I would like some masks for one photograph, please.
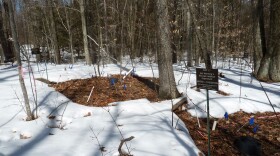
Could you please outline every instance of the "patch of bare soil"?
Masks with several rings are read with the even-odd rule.
[[[242,136],[249,136],[255,138],[261,146],[261,156],[280,156],[280,125],[276,118],[274,113],[263,113],[249,114],[241,111],[230,115],[228,120],[224,119],[219,119],[215,130],[211,132],[211,155],[219,156],[222,155],[232,156],[241,155],[234,145],[234,140]],[[176,113],[185,124],[187,127],[195,143],[202,152],[206,154],[208,153],[208,149],[207,142],[208,141],[207,134],[207,119],[199,119],[201,126],[201,128],[198,127],[197,119],[191,116],[188,112],[184,111],[177,111]],[[249,121],[252,116],[254,116],[254,125],[249,125]],[[211,119],[210,129],[212,129],[212,125],[215,119]],[[254,134],[253,129],[258,126],[258,130]],[[280,113],[277,113],[279,117],[280,117]],[[246,124],[242,129],[241,127],[245,124]]]
[[[108,106],[106,105],[113,102],[131,100],[143,98],[147,98],[149,100],[154,102],[159,100],[157,93],[155,90],[157,87],[152,85],[155,84],[151,81],[159,81],[151,78],[142,78],[140,82],[136,77],[128,76],[122,81],[123,75],[112,75],[110,78],[106,77],[95,77],[87,79],[82,79],[72,80],[64,82],[58,83],[52,83],[48,85],[55,88],[58,91],[63,94],[74,102],[84,105],[91,106]],[[91,97],[90,95],[92,89]],[[149,85],[145,85],[148,83]]]
[[[143,98],[147,98],[151,101],[159,101],[157,93],[158,87],[154,83],[158,84],[158,80],[150,78],[137,78],[129,76],[122,82],[122,75],[114,75],[110,78],[104,77],[96,77],[85,79],[72,80],[60,83],[46,82],[47,83],[61,93],[73,101],[80,104],[90,106],[107,106],[107,104],[118,101],[123,101]],[[240,155],[240,152],[234,147],[234,140],[241,136],[250,136],[258,140],[261,145],[262,155],[267,156],[280,156],[280,126],[274,113],[264,113],[250,114],[242,112],[239,112],[229,115],[229,120],[219,119],[217,126],[215,131],[211,131],[211,154],[216,156],[225,155]],[[202,127],[198,128],[197,120],[185,111],[176,111],[176,113],[186,125],[189,131],[191,136],[200,150],[207,155],[207,135],[206,126],[207,124],[206,119],[199,119]],[[251,116],[255,116],[255,122],[253,126],[248,125],[244,126],[240,131],[236,132],[241,126],[248,122]],[[255,126],[259,126],[258,131],[254,134],[253,129]],[[91,96],[89,96],[93,86],[94,88]],[[221,92],[217,94],[228,95],[222,92]],[[112,84],[112,78],[114,78],[114,84]],[[211,124],[213,124],[213,119],[211,119]],[[87,101],[89,97],[89,101]],[[280,113],[278,113],[279,117]]]

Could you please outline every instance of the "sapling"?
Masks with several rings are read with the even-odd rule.
[[[28,97],[27,88],[26,90],[25,82],[21,74],[20,74],[22,70],[22,64],[20,56],[20,48],[18,40],[17,32],[16,27],[14,16],[13,6],[13,2],[11,1],[7,1],[8,7],[9,8],[8,11],[9,18],[11,31],[12,35],[13,46],[16,54],[17,64],[18,64],[19,80],[20,86],[23,94],[25,107],[27,115],[27,120],[33,120],[35,119],[33,114],[32,114]]]
[[[61,122],[57,125],[58,124],[52,125],[47,126],[50,128],[58,128],[62,130],[64,130],[65,125],[63,124],[63,120],[64,114],[68,105],[69,101],[65,101],[67,102],[64,102],[57,106],[48,116],[49,119],[53,119],[57,117],[53,115],[52,116],[53,112],[54,112],[61,106],[66,103],[66,106],[64,108],[63,112],[62,112],[60,120],[57,120]]]
[[[35,112],[36,112],[34,116],[36,119],[38,116],[38,102],[37,98],[38,100],[37,90],[35,78],[34,73],[32,67],[30,63],[30,57],[29,57],[25,48],[21,47],[22,51],[23,54],[27,61],[28,67],[29,80],[30,80],[31,89],[34,101],[35,106],[34,109],[35,107]],[[32,81],[33,78],[33,83]],[[33,86],[34,83],[34,88]]]
[[[192,101],[188,95],[186,95],[189,100],[195,107],[196,108],[197,107],[198,108],[205,113],[208,113],[203,109],[201,108]],[[197,118],[197,120],[200,128],[200,125],[199,120],[197,115],[196,114]],[[210,114],[209,114],[211,118],[215,118]]]
[[[128,147],[127,142],[126,144],[126,140],[123,135],[123,134],[118,125],[115,119],[111,113],[109,108],[106,110],[103,106],[103,108],[110,116],[118,130],[119,134],[120,134],[122,139],[121,141],[122,145],[124,143],[127,149],[128,153],[129,156],[131,152],[129,148]],[[135,137],[131,136],[133,137],[131,140]],[[130,141],[129,139],[128,141]],[[121,152],[120,154],[122,154]]]
[[[102,156],[104,156],[103,152],[106,152],[105,147],[101,145],[99,139],[98,138],[98,134],[100,133],[96,134],[95,133],[92,127],[90,125],[90,129],[94,136],[93,138],[96,139],[97,142],[99,147],[99,150]],[[103,128],[102,132],[104,130]]]
[[[251,117],[249,120],[249,122],[247,122],[238,129],[237,132],[239,132],[244,126],[249,125],[254,125],[254,117]]]
[[[18,99],[19,102],[22,107],[22,108],[26,114],[27,114],[27,113],[22,102],[18,96],[15,90],[16,89],[13,89],[17,99]]]
[[[149,59],[149,64],[152,71],[153,79],[155,78],[154,74],[153,65],[152,67],[153,62],[150,56]]]

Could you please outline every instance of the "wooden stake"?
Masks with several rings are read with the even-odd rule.
[[[94,87],[95,86],[93,86],[89,95],[88,99],[87,100],[87,104],[92,94]]]

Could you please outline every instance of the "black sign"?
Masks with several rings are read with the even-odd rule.
[[[40,54],[40,48],[32,48],[31,51],[32,55],[35,54]]]
[[[218,69],[208,69],[196,68],[197,87],[197,88],[211,90],[217,90],[218,92]]]

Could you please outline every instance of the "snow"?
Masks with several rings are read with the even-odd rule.
[[[46,84],[36,80],[36,86],[38,97],[38,119],[31,121],[25,121],[26,116],[23,106],[23,99],[20,86],[18,80],[18,68],[5,65],[0,66],[0,112],[1,116],[0,121],[0,156],[3,155],[76,155],[84,156],[91,155],[102,155],[98,142],[105,148],[104,155],[110,155],[114,156],[118,155],[118,147],[123,134],[124,139],[134,135],[135,138],[127,143],[128,148],[131,153],[136,156],[151,156],[155,155],[166,156],[174,155],[178,156],[182,155],[197,155],[199,151],[189,134],[187,129],[182,121],[174,114],[174,129],[172,126],[172,115],[170,111],[172,104],[181,99],[170,100],[152,103],[146,99],[142,99],[122,102],[117,102],[112,106],[102,108],[98,107],[88,107],[74,103],[58,92],[51,88]],[[258,81],[250,76],[250,69],[243,64],[242,77],[241,74],[240,64],[233,64],[230,69],[227,67],[218,69],[227,77],[219,79],[219,89],[230,94],[229,96],[218,95],[215,91],[209,91],[210,101],[210,115],[214,117],[222,118],[226,111],[230,114],[241,110],[254,113],[259,112],[273,111]],[[174,65],[174,73],[176,80],[178,90],[190,98],[194,105],[190,101],[187,109],[193,116],[206,117],[206,91],[202,89],[200,93],[189,87],[196,85],[195,68],[190,68],[189,72],[181,64]],[[81,63],[75,65],[70,70],[69,65],[37,64],[32,64],[32,66],[35,78],[47,78],[51,81],[61,82],[72,79],[81,79],[88,78],[95,75],[94,66],[88,66]],[[280,83],[262,83],[276,111],[280,113]],[[152,77],[154,72],[155,77],[158,77],[157,64],[137,63],[134,66],[138,75]],[[102,75],[105,76],[112,74],[126,73],[116,65],[109,64],[101,67]],[[28,72],[27,64],[24,63],[24,78],[29,94],[29,98],[32,108],[34,108],[34,99],[32,95],[31,83]],[[55,120],[47,118],[50,115],[56,116]],[[240,95],[240,76],[242,81],[241,96]],[[126,68],[131,69],[133,68],[131,64],[127,64]],[[122,149],[127,152],[125,144]]]

